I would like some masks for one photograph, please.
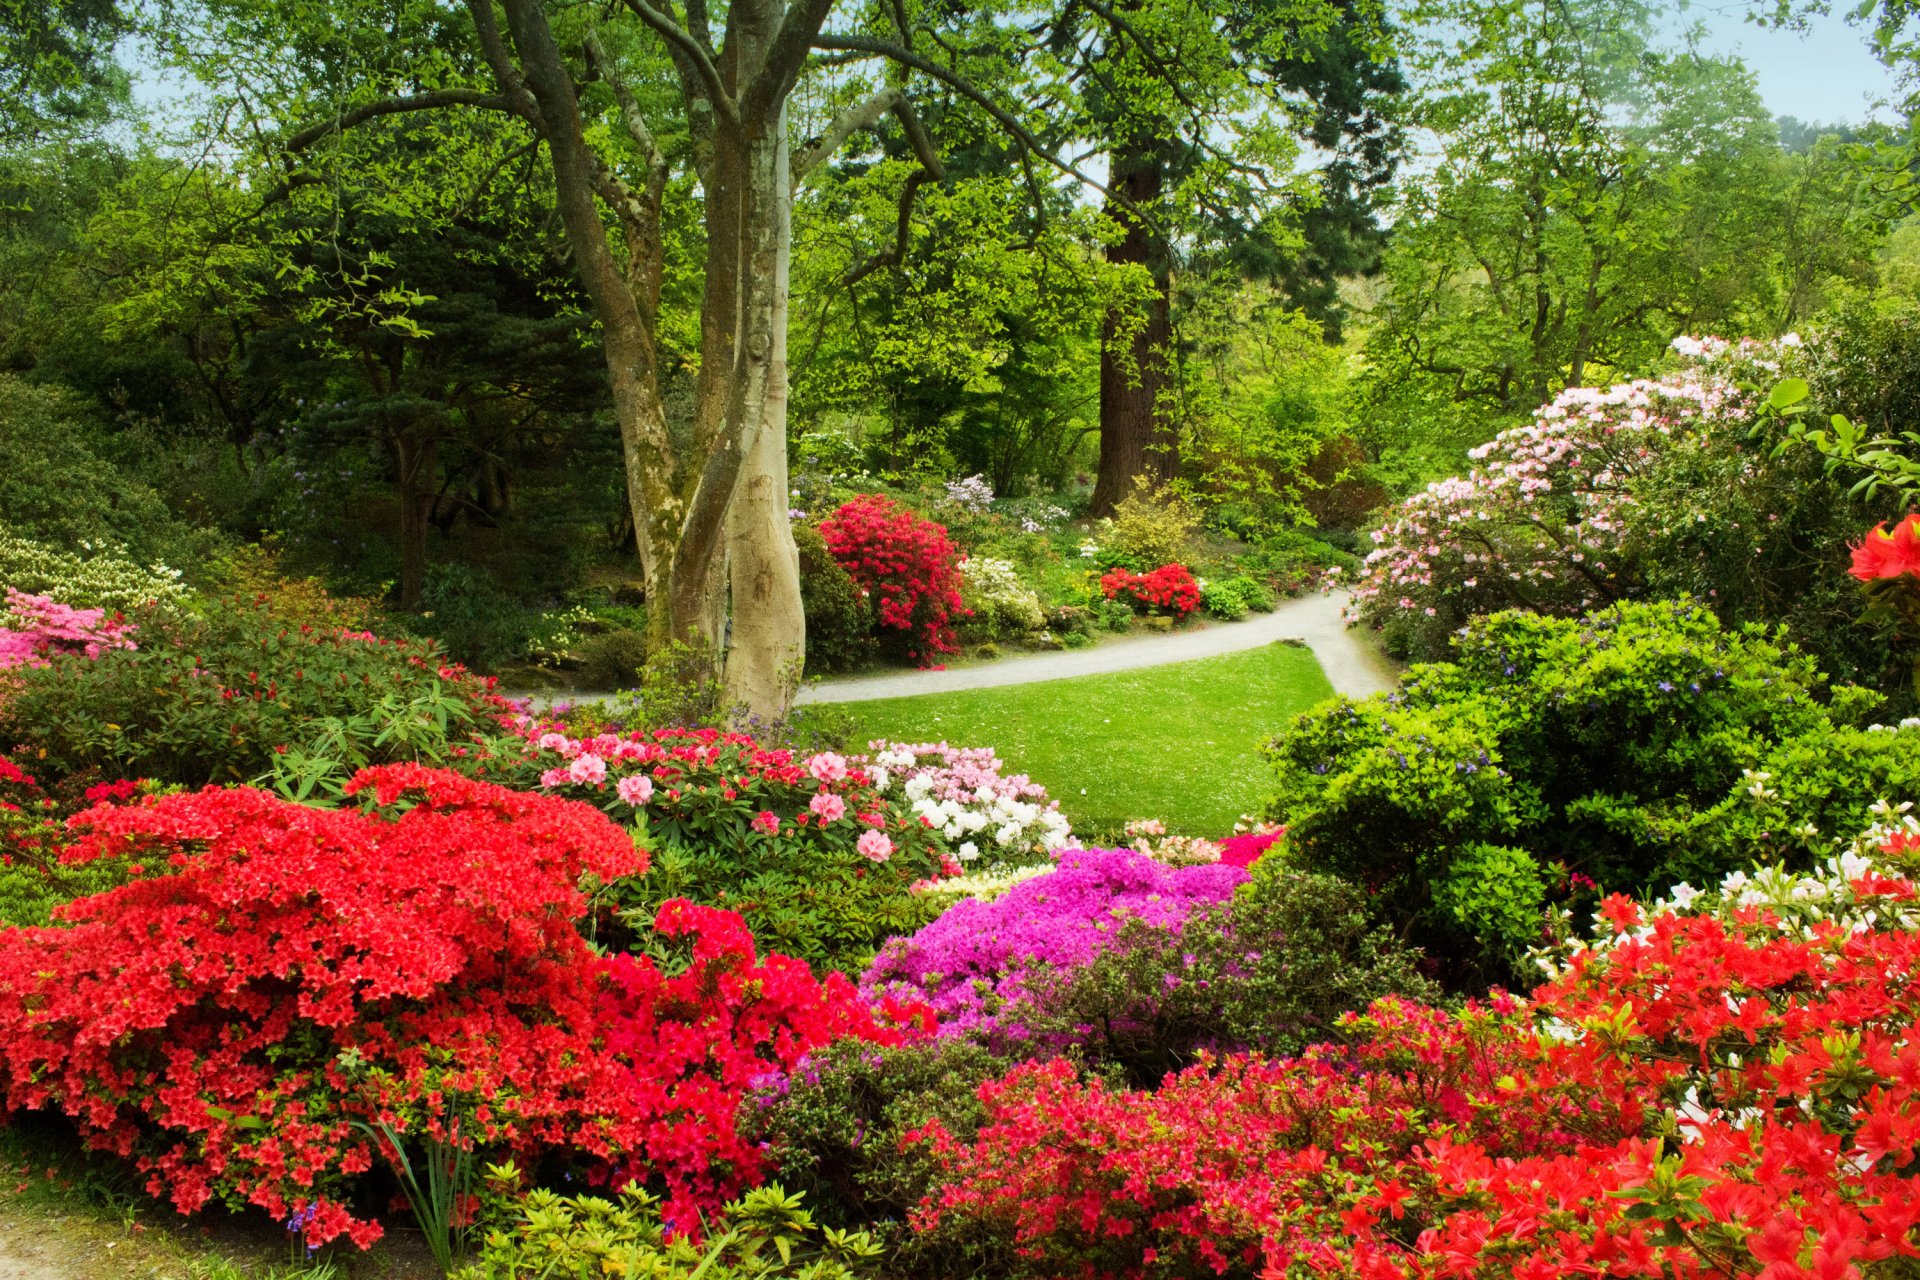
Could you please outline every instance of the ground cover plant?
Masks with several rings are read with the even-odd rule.
[[[1132,818],[1159,817],[1187,834],[1220,835],[1260,803],[1270,789],[1256,760],[1238,753],[1240,743],[1264,739],[1279,722],[1323,698],[1330,690],[1309,650],[1284,644],[1243,653],[1112,674],[957,693],[845,704],[854,741],[876,738],[911,741],[933,736],[953,742],[990,742],[1062,804],[1085,841],[1116,835]],[[1204,788],[1194,788],[1193,778],[1207,778]]]

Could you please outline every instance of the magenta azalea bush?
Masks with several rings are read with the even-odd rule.
[[[0,612],[0,669],[25,666],[44,666],[55,654],[75,654],[93,658],[109,648],[136,648],[132,636],[134,628],[117,615],[109,616],[104,609],[77,609],[43,595],[29,594],[7,587],[5,612]]]
[[[1063,852],[1056,871],[1020,882],[990,902],[964,898],[912,937],[890,940],[861,979],[869,998],[920,999],[936,1010],[942,1037],[973,1036],[995,1041],[1026,1039],[1036,977],[1049,987],[1059,975],[1085,965],[1119,944],[1128,927],[1176,935],[1197,908],[1225,903],[1249,876],[1244,869],[1219,864],[1174,868],[1129,849],[1076,849]]]

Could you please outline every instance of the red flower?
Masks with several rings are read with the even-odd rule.
[[[1851,574],[1864,582],[1880,581],[1911,575],[1920,576],[1920,515],[1910,515],[1888,533],[1884,521],[1868,533],[1862,543],[1853,548]]]

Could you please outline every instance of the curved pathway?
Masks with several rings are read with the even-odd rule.
[[[836,678],[800,690],[798,704],[862,701],[1029,683],[1142,668],[1238,652],[1282,641],[1303,642],[1313,653],[1336,692],[1361,697],[1393,688],[1398,679],[1389,662],[1347,630],[1340,617],[1348,595],[1342,591],[1286,599],[1273,612],[1232,623],[1213,622],[1173,634],[1119,637],[1091,648],[1018,656],[977,666]]]

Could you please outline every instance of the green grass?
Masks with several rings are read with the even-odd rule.
[[[1011,772],[1026,772],[1048,789],[1084,839],[1112,837],[1128,819],[1159,817],[1177,834],[1223,836],[1242,813],[1257,809],[1270,790],[1259,746],[1297,713],[1332,693],[1317,663],[1306,648],[1276,644],[1242,653],[1117,673],[937,695],[841,704],[837,709],[850,715],[856,744],[876,737],[994,747]]]

